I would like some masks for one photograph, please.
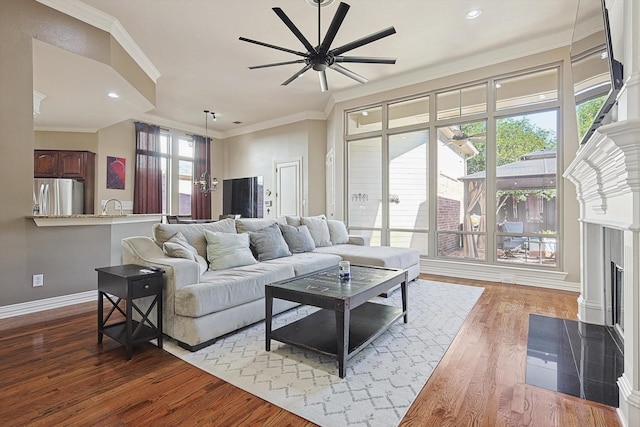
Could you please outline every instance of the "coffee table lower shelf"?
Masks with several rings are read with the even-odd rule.
[[[277,341],[307,349],[338,358],[338,348],[336,324],[336,312],[332,310],[321,309],[315,313],[271,332],[270,338]],[[350,311],[349,346],[347,359],[351,358],[388,329],[391,325],[404,316],[405,312],[401,308],[382,304],[367,302]]]

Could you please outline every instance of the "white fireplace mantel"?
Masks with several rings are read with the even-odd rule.
[[[613,200],[630,193],[635,194],[640,194],[640,120],[636,119],[611,124],[600,127],[589,141],[577,154],[574,160],[565,171],[564,176],[575,185],[578,199],[582,207],[590,208],[593,212],[583,211],[581,220],[589,221],[593,213],[600,218],[602,214],[606,214]],[[602,220],[606,222],[617,220],[609,218]],[[625,216],[623,212],[617,212],[623,215],[614,215],[614,217]],[[640,224],[628,224],[628,226],[636,226]],[[632,218],[626,217],[627,222]]]

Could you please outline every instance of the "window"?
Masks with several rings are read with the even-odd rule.
[[[482,260],[486,260],[485,245],[486,180],[486,158],[485,153],[486,121],[451,125],[438,128],[437,163],[438,167],[437,184],[437,240],[438,256]]]
[[[191,215],[191,197],[194,186],[193,179],[194,141],[190,136],[173,131],[163,130],[160,135],[162,160],[161,158],[163,197],[163,213],[177,215]]]
[[[521,264],[533,267],[559,267],[557,247],[561,242],[558,214],[559,191],[558,183],[558,121],[562,102],[559,89],[560,67],[552,66],[528,72],[495,77],[463,86],[359,108],[345,112],[345,140],[347,163],[346,195],[347,221],[350,233],[369,236],[373,245],[387,245],[418,248],[424,257],[464,260],[477,263],[504,264]],[[435,105],[435,114],[429,113]]]

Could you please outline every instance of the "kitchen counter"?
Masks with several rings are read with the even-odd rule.
[[[32,219],[38,227],[65,226],[79,226],[102,225],[124,224],[144,222],[160,222],[162,218],[163,214],[127,214],[123,215],[79,214],[73,215],[38,215],[26,216],[27,219]]]

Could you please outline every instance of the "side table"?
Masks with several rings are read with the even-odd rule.
[[[131,264],[99,268],[94,269],[98,272],[98,343],[102,343],[104,334],[126,346],[127,360],[131,360],[133,345],[137,343],[157,339],[157,346],[161,349],[163,345],[162,318],[162,306],[163,270]],[[135,304],[134,299],[143,297],[154,297],[145,313]],[[126,320],[106,325],[111,316],[116,310],[124,316]],[[104,314],[103,301],[105,296],[112,306],[105,319]],[[157,315],[155,325],[149,320],[149,315],[155,306]],[[133,313],[134,309],[141,317],[140,322],[133,320]],[[124,300],[125,304],[125,312],[118,304]]]

